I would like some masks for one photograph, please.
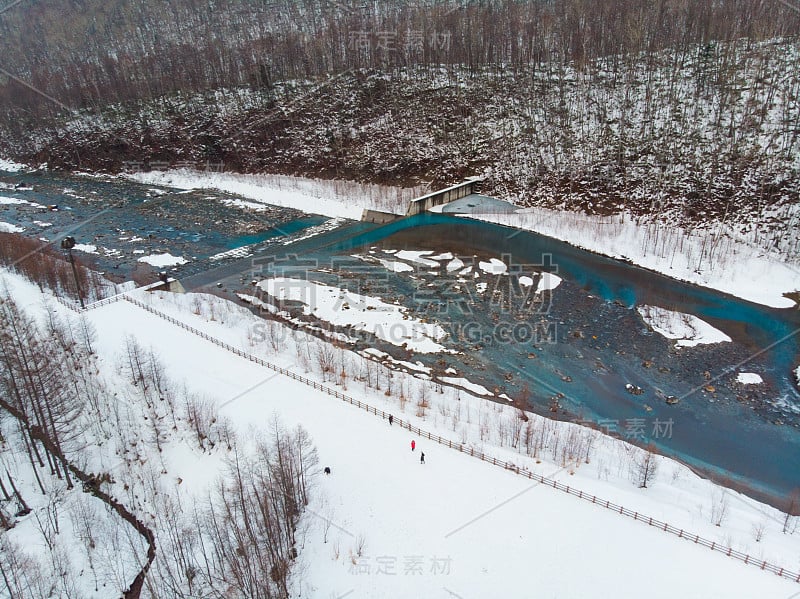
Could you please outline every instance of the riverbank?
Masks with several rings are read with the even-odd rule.
[[[800,252],[792,262],[779,253],[764,249],[756,226],[745,232],[731,224],[687,229],[647,217],[636,217],[626,212],[608,216],[540,208],[516,208],[509,204],[510,209],[491,212],[481,209],[472,214],[464,211],[465,216],[531,231],[561,240],[580,248],[634,264],[679,280],[721,291],[743,299],[771,307],[784,308],[797,307],[800,290]],[[403,214],[408,201],[427,188],[397,188],[346,181],[319,180],[279,175],[253,175],[178,169],[135,173],[123,176],[139,183],[183,190],[217,190],[239,196],[253,202],[243,207],[252,208],[267,204],[335,218],[359,219],[365,208]],[[0,171],[20,173],[26,166],[7,160],[1,160]],[[800,219],[799,206],[795,218]]]
[[[786,295],[800,292],[800,262],[788,263],[779,255],[760,248],[752,235],[738,234],[729,226],[709,230],[699,229],[689,230],[623,213],[611,216],[592,215],[541,208],[520,208],[513,212],[477,213],[471,217],[539,233],[603,255],[628,262],[673,278],[724,292],[749,301],[777,308],[796,307],[797,303]],[[271,185],[265,176],[178,170],[132,174],[131,178],[139,182],[188,189],[216,189],[239,194],[253,201],[292,207],[327,216],[359,219],[363,209],[386,209],[386,203],[374,201],[369,195],[354,198],[335,192],[333,182],[317,181],[315,194],[291,191]],[[402,196],[394,211],[404,213]]]

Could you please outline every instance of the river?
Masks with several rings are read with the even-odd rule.
[[[350,283],[406,305],[416,315],[440,324],[450,334],[444,343],[452,353],[416,355],[372,338],[361,341],[404,359],[419,360],[439,375],[451,371],[508,397],[528,396],[530,409],[555,418],[584,422],[643,445],[649,444],[711,476],[776,505],[800,484],[800,395],[791,373],[800,361],[800,310],[763,307],[716,291],[691,285],[533,233],[445,214],[422,214],[381,226],[351,221],[315,237],[291,243],[294,235],[327,220],[282,207],[256,212],[237,206],[238,197],[215,191],[183,191],[138,184],[123,179],[38,173],[0,173],[0,196],[22,201],[0,204],[0,221],[26,229],[25,234],[54,241],[67,233],[96,250],[83,258],[119,281],[142,269],[141,256],[167,252],[189,260],[170,269],[191,289],[222,280],[231,289],[257,272],[260,276],[274,272],[275,257],[282,268],[311,264],[318,280],[336,284],[345,273]],[[508,275],[483,277],[480,283],[430,268],[395,273],[368,259],[373,254],[387,258],[400,249],[453,253],[466,263],[499,258],[520,273],[549,270],[564,280],[557,288],[533,298]],[[731,336],[733,342],[682,348],[648,328],[635,308],[645,304],[694,315]],[[743,385],[735,380],[738,372],[756,372],[765,380],[761,385]],[[247,256],[210,261],[218,253],[245,246]],[[626,392],[626,384],[641,388],[641,395]],[[680,397],[678,405],[667,405],[665,396]],[[254,270],[251,255],[263,259]]]

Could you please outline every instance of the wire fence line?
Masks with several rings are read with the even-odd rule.
[[[80,314],[118,301],[126,297],[133,291],[149,291],[154,288],[164,285],[164,281],[157,281],[157,282],[141,286],[131,290],[121,292],[107,298],[100,299],[90,303],[87,303],[83,306],[79,306],[59,295],[54,295],[55,300],[59,303],[73,311]],[[170,279],[167,283],[175,281]]]
[[[110,297],[87,304],[83,308],[67,300],[60,296],[54,296],[57,301],[64,306],[77,313],[81,314],[108,304],[113,303],[122,299],[122,294],[121,294]]]
[[[511,462],[498,459],[477,450],[472,446],[436,435],[393,415],[393,423],[421,437],[509,471],[598,506],[701,546],[800,584],[800,572],[795,572],[714,541],[709,540],[691,532],[562,483],[551,478],[534,473]],[[298,374],[231,345],[211,335],[158,310],[149,305],[126,294],[122,294],[93,303],[82,309],[59,298],[60,302],[77,312],[84,312],[123,299],[160,318],[210,342],[236,355],[288,377],[382,418],[388,418],[390,413],[363,402],[310,378]]]

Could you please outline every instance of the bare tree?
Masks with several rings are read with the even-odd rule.
[[[634,457],[634,471],[637,483],[640,488],[647,488],[647,486],[656,477],[658,463],[654,445],[650,444],[646,449],[636,449]]]
[[[711,503],[711,522],[716,526],[720,527],[727,517],[729,508],[729,501],[727,491],[721,488],[716,488],[712,490]]]
[[[793,534],[797,527],[796,521],[799,515],[800,517],[800,488],[795,488],[790,494],[786,502],[786,507],[782,529],[783,534]]]

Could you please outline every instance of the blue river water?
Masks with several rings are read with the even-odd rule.
[[[526,386],[532,391],[532,407],[545,414],[554,394],[558,395],[567,418],[588,422],[626,438],[626,424],[644,422],[645,434],[630,440],[654,444],[659,450],[719,479],[777,504],[800,484],[800,395],[791,371],[800,361],[800,309],[773,309],[702,287],[684,283],[653,272],[580,249],[554,239],[493,224],[442,214],[422,214],[359,233],[329,248],[332,253],[345,254],[378,245],[385,247],[475,253],[486,257],[503,255],[506,262],[528,265],[555,273],[565,281],[552,292],[552,303],[543,318],[560,325],[555,343],[482,343],[470,352],[473,365],[462,365],[464,376],[490,387],[505,374],[514,374],[514,383],[502,387],[511,394]],[[673,343],[649,330],[633,308],[645,304],[695,315],[730,335],[735,342],[675,350]],[[734,381],[738,372],[758,372],[766,381],[756,395]],[[480,318],[477,310],[466,316],[452,311],[439,321]],[[627,383],[642,387],[646,392],[638,397],[624,391]],[[681,396],[679,405],[666,405],[664,395]],[[653,361],[655,366],[643,366],[645,359]],[[528,359],[533,348],[536,360]],[[703,389],[710,384],[714,392]]]
[[[564,280],[535,310],[502,308],[472,289],[469,302],[446,303],[427,315],[451,332],[447,347],[462,353],[412,356],[441,374],[446,367],[489,389],[515,397],[529,389],[531,409],[551,417],[582,421],[642,444],[650,444],[707,474],[777,504],[800,484],[800,394],[791,373],[800,362],[800,309],[772,309],[598,255],[540,235],[446,214],[423,214],[382,225],[351,222],[324,234],[289,245],[269,246],[269,251],[324,262],[367,252],[372,248],[450,251],[466,259],[498,257],[529,270],[553,272]],[[164,189],[154,196],[153,188],[119,179],[100,180],[48,173],[0,174],[1,195],[43,204],[60,204],[57,212],[20,204],[0,205],[0,221],[25,227],[25,234],[56,239],[90,217],[75,234],[80,242],[98,245],[99,253],[90,257],[101,269],[126,275],[137,266],[140,248],[148,253],[168,251],[193,258],[189,264],[175,269],[176,276],[202,277],[210,256],[229,249],[262,244],[324,222],[324,218],[278,208],[264,215],[249,216],[247,232],[236,228],[243,215],[220,204],[208,214],[208,191],[185,193]],[[728,334],[734,342],[680,349],[648,328],[634,309],[643,303],[695,315]],[[431,289],[441,298],[453,288],[443,275],[411,277],[354,261],[384,277],[389,294],[421,314],[431,307],[418,305],[421,290]],[[545,332],[541,337],[499,340],[466,334],[473,324],[481,331],[495,330],[506,318],[509,325],[534,324]],[[735,381],[737,372],[756,372],[764,378],[763,384],[744,387]],[[626,393],[626,384],[642,387],[642,395]],[[665,396],[681,397],[678,405],[666,405]],[[213,193],[217,199],[226,199],[231,194]],[[99,209],[122,205],[98,215]],[[380,347],[397,354],[397,347]]]

